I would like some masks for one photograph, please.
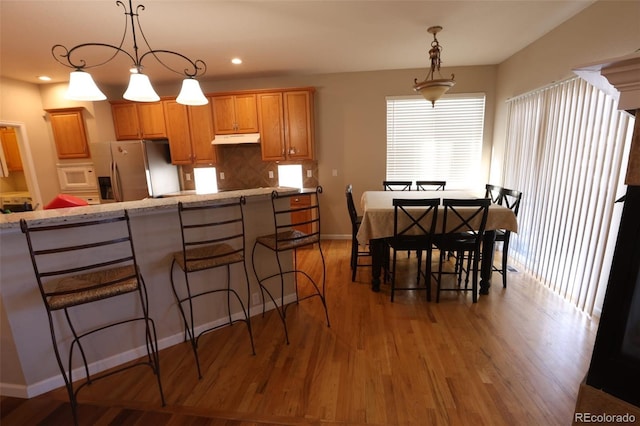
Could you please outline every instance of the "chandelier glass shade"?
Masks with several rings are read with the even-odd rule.
[[[99,101],[107,99],[106,95],[99,89],[90,74],[81,70],[70,72],[70,79],[68,88],[65,96],[67,99],[79,101]]]
[[[152,86],[148,76],[142,73],[144,59],[151,57],[155,58],[157,62],[165,68],[184,77],[182,88],[176,100],[179,103],[186,105],[203,105],[208,103],[196,78],[206,72],[206,63],[199,59],[193,60],[182,54],[172,51],[151,49],[143,32],[139,20],[139,11],[144,10],[144,5],[139,5],[133,10],[132,0],[128,0],[129,9],[119,0],[115,2],[125,10],[125,27],[123,36],[119,45],[114,45],[102,43],[84,43],[70,48],[57,44],[52,47],[52,55],[56,61],[73,70],[70,74],[69,86],[65,98],[80,101],[92,101],[105,100],[106,96],[97,86],[92,77],[86,70],[106,64],[120,54],[127,56],[132,62],[129,84],[123,96],[125,99],[138,102],[153,102],[161,100]],[[114,53],[109,58],[96,64],[90,65],[80,55],[80,51],[88,47],[111,49]],[[185,67],[180,70],[174,69],[160,58],[164,55],[174,57],[180,62],[185,62]],[[123,47],[129,25],[131,29],[131,33],[133,49],[132,53],[126,51]],[[138,31],[148,50],[141,54],[138,48],[137,32]]]
[[[424,97],[428,101],[432,103],[432,107],[435,107],[435,102],[451,88],[455,85],[454,76],[452,73],[451,79],[433,79],[436,71],[440,74],[441,61],[440,56],[442,48],[435,35],[442,30],[441,26],[428,27],[428,32],[432,34],[434,38],[431,44],[431,49],[429,50],[430,62],[430,69],[428,74],[424,81],[419,82],[415,78],[413,89]]]

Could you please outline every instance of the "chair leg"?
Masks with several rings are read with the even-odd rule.
[[[352,240],[351,261],[352,278],[352,282],[355,282],[356,274],[357,270],[358,254],[359,249],[357,245],[357,241]]]
[[[394,302],[394,296],[396,280],[396,269],[397,251],[393,250],[392,266],[391,277],[391,302]]]
[[[503,244],[502,265],[502,272],[503,288],[507,288],[507,272],[508,272],[507,268],[508,252],[509,243],[509,239],[508,237],[504,240]]]
[[[180,298],[177,291],[174,279],[174,268],[177,263],[174,258],[171,266],[170,275],[171,286],[180,312],[185,326],[185,337],[188,338],[194,355],[197,369],[198,379],[202,379],[202,377],[197,348],[197,340],[194,334],[195,332],[194,328],[193,309],[190,288],[188,278],[188,274],[184,271],[185,282],[187,293],[187,297],[183,299]],[[189,301],[190,321],[187,318],[187,316],[182,303]]]
[[[473,273],[472,280],[472,299],[473,303],[477,303],[478,293],[478,277],[479,263],[480,251],[473,251],[475,252],[470,252],[469,256],[473,256],[473,271],[467,271]]]

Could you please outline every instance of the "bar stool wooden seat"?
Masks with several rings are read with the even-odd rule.
[[[154,322],[149,316],[148,297],[146,287],[137,263],[127,212],[121,211],[99,219],[53,224],[34,224],[21,219],[21,230],[25,234],[37,282],[48,317],[54,352],[70,399],[74,423],[78,425],[77,410],[77,397],[79,390],[100,379],[140,365],[149,366],[156,377],[163,407],[165,402],[160,375],[157,339]],[[120,333],[126,333],[126,340],[134,342],[132,350],[145,348],[146,356],[132,363],[101,373],[89,374],[90,354],[103,352],[114,345],[107,330],[117,327]],[[73,374],[77,366],[73,359],[76,352],[81,358],[85,380],[75,384]],[[103,315],[86,315],[86,307],[90,303],[92,310]],[[118,297],[118,304],[114,305],[115,301],[107,301]],[[98,343],[105,346],[97,350]],[[130,303],[132,297],[136,300],[134,304]],[[137,327],[131,323],[142,324]]]
[[[326,278],[325,261],[320,242],[320,214],[319,197],[323,188],[319,186],[313,190],[302,190],[298,193],[283,193],[276,191],[272,192],[272,202],[274,221],[274,233],[257,237],[252,250],[252,261],[255,275],[260,287],[263,304],[263,316],[266,308],[265,299],[265,292],[276,309],[283,324],[286,341],[289,345],[289,340],[286,322],[286,311],[289,304],[285,305],[285,276],[292,275],[295,290],[296,302],[313,297],[319,297],[323,306],[328,328],[330,325],[325,296],[325,284]],[[297,262],[297,249],[313,249],[317,247],[322,267],[321,272],[322,276],[320,280],[314,280],[307,271],[299,269]],[[267,272],[261,277],[257,269],[256,254],[259,248],[274,252],[277,264],[277,272],[273,273]],[[299,293],[300,277],[305,277],[302,281],[308,283],[311,288],[311,293],[300,298]],[[279,298],[276,298],[266,285],[270,280],[279,281],[280,285]],[[292,268],[283,265],[283,257],[286,252],[292,253]],[[299,198],[308,197],[308,202],[303,203],[299,206],[292,206],[294,197]]]
[[[191,344],[195,359],[198,377],[202,377],[201,368],[198,353],[198,345],[200,337],[209,332],[239,322],[246,324],[250,340],[252,354],[255,350],[250,319],[250,294],[248,276],[245,260],[244,206],[247,201],[243,196],[236,199],[190,204],[178,203],[182,240],[182,250],[174,253],[170,272],[172,289],[185,326],[185,334]],[[202,297],[213,295],[223,296],[226,303],[226,310],[224,314],[228,319],[222,323],[215,322],[196,327],[196,310],[193,305],[197,299],[201,304],[199,314],[216,311],[211,303],[215,299]],[[191,275],[216,268],[224,268],[226,277],[224,285],[217,285],[216,280],[209,280],[204,284],[199,280],[190,280]],[[231,279],[232,265],[241,264],[241,275],[244,286],[234,286]],[[179,285],[174,275],[177,270],[182,270],[184,277],[184,285]],[[245,292],[246,309],[240,292]],[[232,308],[232,297],[235,303]]]

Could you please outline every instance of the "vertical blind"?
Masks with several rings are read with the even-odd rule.
[[[579,78],[573,78],[508,101],[507,136],[503,174],[505,187],[523,190],[523,199],[519,214],[519,231],[510,246],[510,254],[546,286],[573,303],[577,307],[590,315],[594,313],[598,292],[606,288],[608,278],[607,251],[615,241],[618,223],[614,219],[614,201],[624,191],[623,176],[629,151],[634,119],[628,114],[617,110],[617,101]]]
[[[480,167],[484,120],[485,94],[462,94],[446,95],[436,102],[435,108],[421,96],[387,97],[387,162],[386,179],[391,180],[446,180],[448,189],[470,188],[475,186]]]

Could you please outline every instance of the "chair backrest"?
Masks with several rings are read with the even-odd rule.
[[[187,270],[195,270],[199,269],[196,265],[203,264],[221,258],[230,259],[231,255],[236,262],[244,260],[245,247],[244,216],[243,207],[246,203],[245,196],[236,198],[202,203],[193,203],[187,204],[179,202],[178,207],[183,247],[183,260]],[[200,250],[198,256],[187,256],[187,251],[198,249],[218,244],[219,250]]]
[[[116,215],[98,219],[47,225],[32,225],[21,218],[20,225],[26,238],[36,278],[43,300],[48,311],[79,305],[87,302],[113,296],[106,288],[125,281],[131,284],[125,289],[119,288],[118,294],[139,290],[140,280],[129,223],[129,217],[126,211],[119,211]],[[111,273],[100,273],[108,269]],[[93,278],[89,278],[89,274],[96,274]]]
[[[357,226],[358,216],[357,212],[353,198],[352,189],[352,184],[347,184],[345,192],[348,210],[352,227],[352,230],[357,230]]]
[[[517,217],[522,197],[522,192],[505,188],[501,188],[501,204],[506,207],[512,210]]]
[[[485,198],[490,198],[493,204],[501,204],[502,200],[502,196],[501,191],[503,188],[500,186],[490,184],[486,184],[485,187],[486,189],[485,194]]]
[[[438,211],[438,207],[440,203],[440,198],[422,199],[398,199],[394,198],[392,202],[394,207],[394,239],[402,238],[405,239],[421,239],[428,238],[435,234]]]
[[[458,236],[462,235],[467,239],[474,239],[479,248],[482,238],[485,230],[491,199],[487,198],[477,199],[448,199],[443,199],[444,213],[442,223],[443,225],[441,234],[445,236],[455,234]]]
[[[272,202],[276,235],[276,249],[285,249],[292,246],[300,247],[306,245],[311,245],[320,241],[320,213],[319,196],[323,191],[321,185],[312,190],[304,189],[297,193],[292,193],[284,194],[277,191],[272,191]],[[299,200],[299,203],[295,203],[294,200]]]
[[[417,191],[438,190],[445,190],[446,181],[433,180],[420,180],[416,181]]]
[[[383,183],[383,189],[386,191],[407,191],[411,190],[411,187],[413,182],[411,181],[398,181],[384,180]]]

